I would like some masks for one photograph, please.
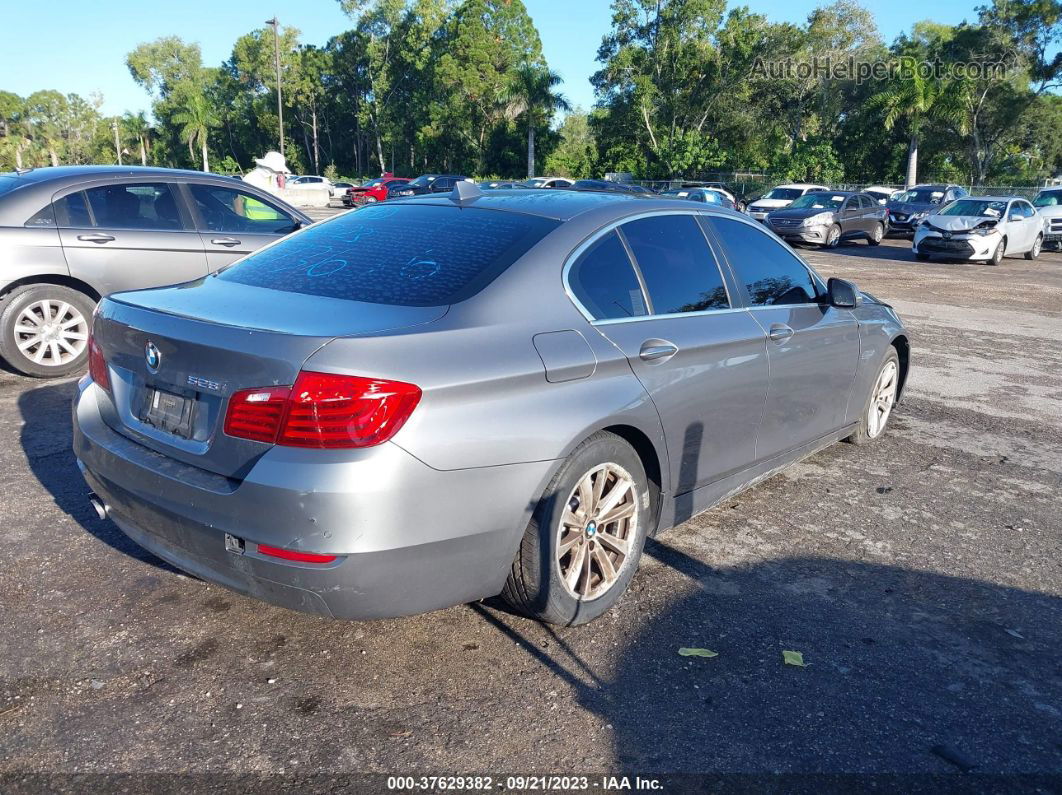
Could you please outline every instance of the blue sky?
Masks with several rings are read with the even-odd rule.
[[[140,0],[58,0],[48,5],[47,18],[42,17],[42,7],[30,2],[5,3],[4,20],[7,33],[0,48],[0,87],[24,96],[42,88],[85,94],[98,90],[104,97],[103,111],[108,114],[149,108],[149,98],[132,80],[124,64],[124,56],[139,43],[169,34],[200,43],[206,64],[215,65],[228,58],[235,38],[259,26],[275,13],[283,24],[299,27],[304,41],[320,45],[351,24],[334,0],[182,0],[178,2],[144,2]],[[595,70],[596,50],[610,23],[610,0],[523,0],[539,30],[547,61],[565,80],[563,91],[572,103],[587,108],[594,102],[589,77]],[[922,15],[912,15],[912,4],[893,0],[864,0],[864,5],[872,9],[884,39],[889,43]],[[815,7],[826,4],[826,0],[748,0],[730,5],[746,5],[776,21],[802,22]],[[923,16],[951,24],[976,17],[975,7],[984,0],[934,0]]]

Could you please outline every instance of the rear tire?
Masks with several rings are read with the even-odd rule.
[[[5,298],[0,317],[0,354],[14,369],[26,375],[39,378],[54,378],[67,376],[85,369],[88,357],[88,339],[95,302],[84,294],[70,288],[51,284],[33,284],[16,288]]]
[[[844,440],[857,446],[869,444],[880,438],[884,433],[897,399],[901,371],[897,351],[890,345],[889,350],[880,366],[861,415],[859,424],[854,433]]]
[[[1042,234],[1037,236],[1032,248],[1024,255],[1027,260],[1033,260],[1037,259],[1042,249],[1043,236]]]
[[[512,607],[528,616],[550,623],[572,626],[590,622],[611,608],[624,594],[637,568],[652,515],[650,508],[654,500],[639,456],[622,438],[607,432],[596,432],[574,450],[546,488],[527,527],[502,596]]]
[[[930,260],[930,255],[919,252],[915,254],[917,260],[920,261],[925,262]]]
[[[881,242],[884,236],[884,228],[882,224],[877,224],[873,232],[868,236],[867,241],[870,246],[878,246]]]

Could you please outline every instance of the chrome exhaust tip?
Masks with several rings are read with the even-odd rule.
[[[104,502],[94,493],[89,493],[89,500],[99,519],[106,519],[108,515],[108,508]]]

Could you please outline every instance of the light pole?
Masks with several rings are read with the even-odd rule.
[[[274,31],[275,67],[276,71],[277,87],[278,124],[279,128],[279,150],[281,155],[284,156],[284,140],[283,121],[282,100],[281,77],[280,55],[279,42],[279,23],[278,19],[275,15],[272,19],[267,20],[265,24],[273,26]]]
[[[116,150],[118,165],[122,165],[122,151],[119,138],[119,126],[116,118],[112,120],[112,128],[114,136],[114,141]]]

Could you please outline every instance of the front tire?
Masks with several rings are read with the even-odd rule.
[[[526,615],[550,623],[572,626],[584,624],[597,618],[613,606],[625,592],[637,568],[652,516],[651,507],[654,501],[641,460],[631,446],[614,434],[598,431],[573,451],[545,490],[528,525],[502,596],[510,605]]]
[[[839,245],[841,237],[841,229],[839,225],[833,224],[829,229],[827,233],[827,238],[824,244],[824,248],[835,248]]]
[[[898,354],[895,348],[891,346],[882,363],[861,416],[859,424],[853,434],[844,440],[858,446],[868,444],[883,436],[898,396],[900,377],[901,373]]]
[[[1024,255],[1027,260],[1034,260],[1038,258],[1041,252],[1043,240],[1043,234],[1037,236],[1032,248]]]
[[[85,369],[88,357],[88,337],[95,304],[91,298],[70,288],[51,284],[34,284],[17,288],[6,297],[0,317],[0,354],[13,368],[26,375],[39,378],[55,378],[70,375]]]
[[[1004,238],[998,244],[987,264],[994,266],[998,266],[1004,257],[1006,246],[1006,239]]]

